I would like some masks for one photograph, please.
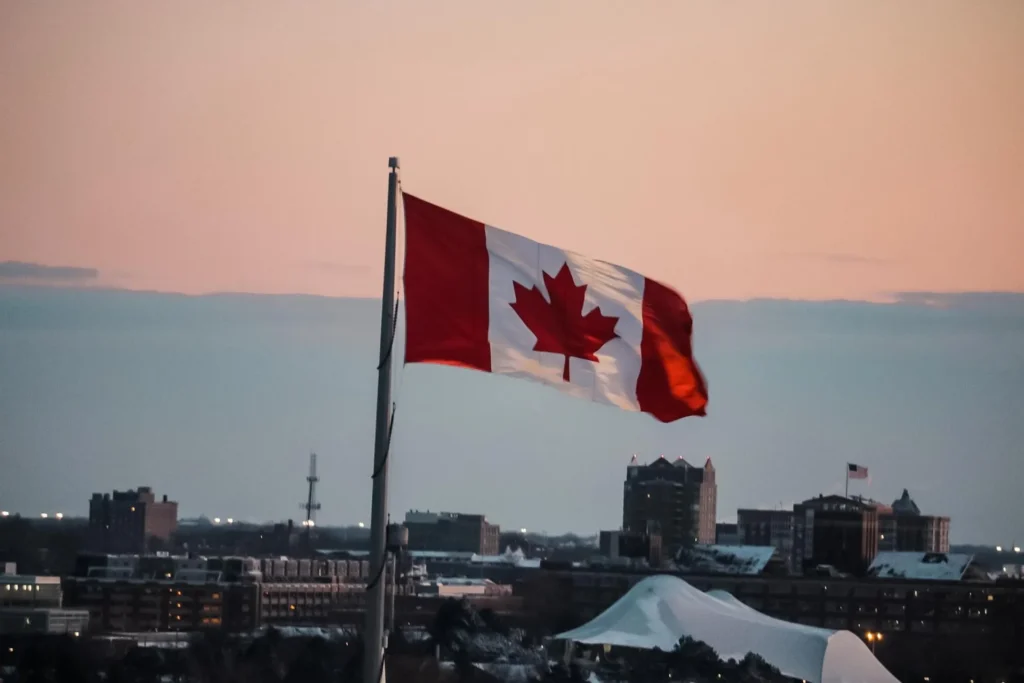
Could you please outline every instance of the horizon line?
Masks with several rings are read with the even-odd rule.
[[[880,292],[877,298],[823,298],[760,296],[741,298],[712,297],[691,299],[684,297],[688,304],[717,304],[722,303],[743,304],[773,302],[794,302],[824,304],[870,304],[875,305],[935,307],[936,303],[928,302],[929,298],[943,298],[967,296],[980,296],[1024,297],[1024,291],[1000,290],[954,290],[946,291],[924,290],[905,290],[896,292]],[[77,292],[146,294],[171,297],[194,298],[242,297],[285,298],[300,298],[363,301],[380,301],[380,297],[321,294],[305,292],[261,292],[234,290],[217,290],[193,293],[169,290],[122,287],[107,285],[86,286],[61,283],[31,282],[13,282],[0,280],[0,289],[43,290],[57,290]],[[922,301],[907,301],[906,297],[922,297]]]

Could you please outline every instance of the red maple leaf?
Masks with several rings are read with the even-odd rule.
[[[565,355],[563,381],[570,381],[569,358],[574,357],[598,363],[597,353],[607,342],[617,337],[615,330],[618,318],[603,315],[597,306],[584,317],[582,311],[587,285],[576,284],[567,264],[563,265],[555,277],[543,273],[544,282],[550,298],[550,303],[536,286],[529,289],[517,282],[513,282],[516,301],[510,304],[525,324],[536,337],[536,343],[532,350]]]

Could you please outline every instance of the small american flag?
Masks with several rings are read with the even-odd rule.
[[[850,479],[868,479],[868,468],[856,464],[848,463],[847,478]]]

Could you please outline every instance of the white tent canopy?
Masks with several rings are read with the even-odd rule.
[[[671,651],[684,635],[712,646],[722,659],[742,659],[749,651],[759,655],[787,676],[813,683],[897,683],[897,679],[882,666],[858,637],[848,631],[835,631],[782,621],[760,613],[723,591],[702,592],[676,576],[658,575],[643,579],[607,610],[585,625],[557,636],[561,639],[585,644],[614,646]]]

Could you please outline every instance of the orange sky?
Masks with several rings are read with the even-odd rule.
[[[691,299],[752,297],[869,298],[900,290],[1024,290],[1024,3],[1017,0],[787,3],[532,1],[285,2],[55,0],[0,3],[0,259],[98,268],[102,285],[187,292],[235,291],[378,295],[388,155],[402,157],[404,185],[418,195],[509,230],[631,267],[680,287]]]

